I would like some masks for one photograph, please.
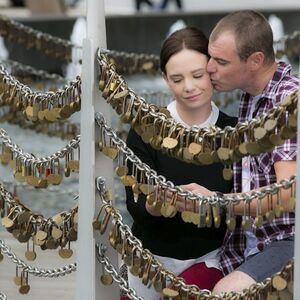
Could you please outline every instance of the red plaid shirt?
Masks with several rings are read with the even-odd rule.
[[[241,97],[239,112],[239,121],[243,122],[256,117],[267,112],[274,107],[279,105],[286,96],[298,90],[299,90],[299,79],[290,75],[291,70],[291,66],[279,61],[277,70],[260,96],[260,100],[257,103],[252,116],[249,116],[253,98],[245,92]],[[297,150],[297,143],[296,138],[284,141],[286,142],[282,145],[274,147],[273,152],[264,153],[250,157],[250,165],[251,189],[262,187],[276,182],[276,176],[274,168],[274,162],[285,160],[287,161],[296,160]],[[238,225],[234,232],[228,230],[225,236],[221,251],[220,263],[224,273],[227,274],[232,271],[244,261],[244,254],[246,243],[246,238],[243,231],[240,226],[240,222],[237,222]],[[281,218],[276,218],[271,224],[265,221],[263,227],[256,227],[253,223],[252,229],[258,240],[257,248],[261,251],[272,241],[285,239],[294,235],[294,226],[295,218],[294,213],[285,213]],[[234,164],[234,192],[241,192],[242,176],[242,167],[241,162]]]

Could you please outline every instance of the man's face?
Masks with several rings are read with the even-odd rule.
[[[207,70],[210,75],[214,88],[219,91],[229,91],[235,89],[244,89],[248,82],[248,78],[249,70],[247,70],[247,62],[242,62],[238,55],[234,34],[228,31],[220,34],[215,41],[210,40],[208,49],[211,57],[209,61],[207,66]]]

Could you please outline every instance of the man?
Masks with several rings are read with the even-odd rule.
[[[215,89],[219,91],[227,91],[235,89],[239,89],[244,92],[241,97],[239,116],[240,122],[252,119],[268,111],[279,104],[287,95],[291,94],[299,89],[299,79],[290,75],[291,66],[282,62],[276,63],[273,47],[273,35],[270,25],[263,15],[254,11],[238,11],[230,14],[221,19],[212,31],[209,41],[209,53],[211,57],[207,67],[209,73]],[[280,270],[293,256],[294,240],[294,213],[288,213],[270,223],[265,220],[262,227],[256,227],[253,223],[251,231],[243,231],[240,226],[233,232],[228,231],[222,249],[220,261],[224,274],[228,274],[218,282],[214,289],[215,293],[235,291],[241,291],[256,282],[260,282]],[[234,165],[234,193],[247,192],[288,178],[296,173],[296,163],[297,145],[295,139],[285,140],[283,145],[274,147],[272,152],[244,158],[242,162]],[[211,196],[212,192],[195,184],[191,184],[182,187],[187,189]],[[283,202],[288,200],[291,191],[283,191],[281,195]],[[262,214],[268,210],[267,199],[262,199]],[[235,213],[243,214],[244,204],[235,206]],[[252,201],[251,206],[252,216],[255,216],[256,201]]]

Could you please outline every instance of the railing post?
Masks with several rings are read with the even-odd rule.
[[[99,281],[102,269],[95,255],[95,242],[101,243],[101,238],[107,246],[107,234],[100,237],[98,232],[94,232],[92,222],[99,208],[99,199],[95,187],[95,178],[102,175],[106,180],[107,187],[113,189],[113,165],[112,161],[103,156],[99,151],[95,151],[98,128],[95,129],[95,120],[94,116],[96,111],[101,111],[108,124],[110,124],[110,108],[101,98],[98,88],[96,54],[98,46],[106,48],[106,35],[104,5],[104,0],[87,0],[87,37],[83,43],[82,91],[81,116],[80,168],[79,181],[79,212],[78,231],[77,254],[76,298],[76,300],[88,299],[89,300],[114,300],[119,298],[119,291],[118,287],[115,283],[111,286],[103,286]],[[112,263],[117,267],[117,255],[109,246],[106,255],[112,258]]]

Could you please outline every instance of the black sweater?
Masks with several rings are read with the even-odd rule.
[[[126,186],[127,208],[134,221],[132,229],[133,234],[142,241],[143,247],[148,249],[154,254],[184,260],[199,257],[219,247],[222,243],[226,228],[225,220],[223,218],[220,228],[198,228],[195,224],[185,223],[181,218],[181,214],[178,212],[174,218],[157,217],[150,215],[145,208],[145,196],[140,194],[137,204],[134,202],[132,188]],[[224,167],[221,163],[200,166],[184,162],[168,156],[154,149],[148,144],[144,143],[134,130],[130,129],[127,139],[127,144],[138,157],[151,168],[155,170],[158,175],[162,175],[168,180],[172,181],[175,185],[179,185],[191,183],[197,183],[213,191],[219,191],[225,193],[232,191],[232,182],[223,179],[222,171]],[[221,128],[228,126],[236,126],[237,118],[231,117],[225,114],[220,111],[216,125]]]

